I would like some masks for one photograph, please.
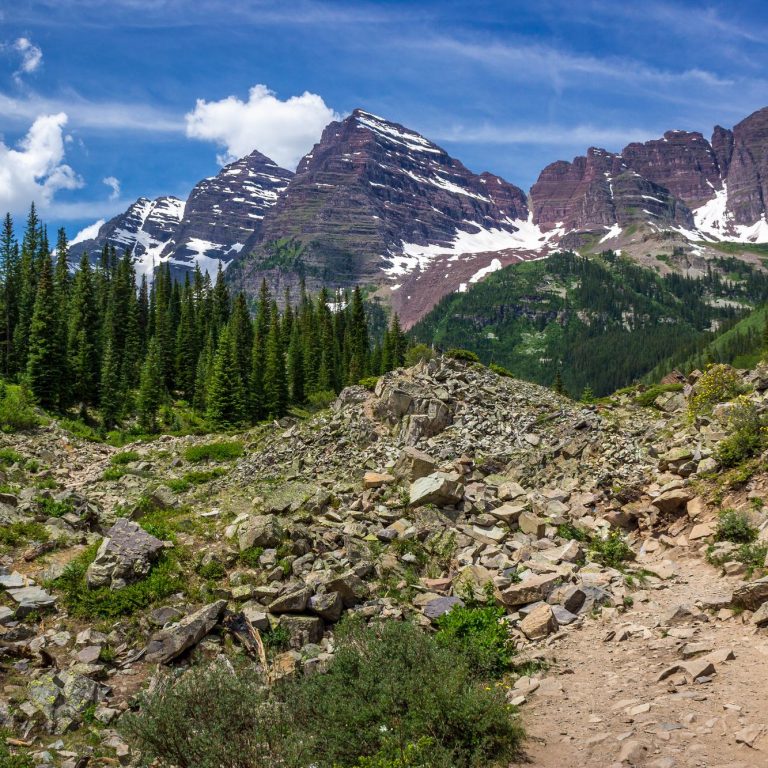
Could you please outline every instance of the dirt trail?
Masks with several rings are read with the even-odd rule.
[[[521,709],[529,738],[527,750],[530,764],[544,768],[606,768],[632,766],[655,768],[768,768],[768,634],[743,620],[740,615],[719,619],[710,611],[703,617],[694,604],[728,595],[738,580],[721,578],[718,572],[696,556],[682,551],[664,553],[676,564],[678,575],[655,588],[633,592],[633,608],[606,621],[590,619],[551,645],[555,661],[547,671],[540,674],[541,684]],[[701,659],[706,648],[714,652],[732,649],[736,659],[716,662],[711,682],[695,683],[677,673],[658,683],[660,672],[682,660],[686,644],[702,645]],[[694,613],[669,622],[669,617],[680,604],[693,609]],[[742,739],[753,740],[751,747],[738,742]]]

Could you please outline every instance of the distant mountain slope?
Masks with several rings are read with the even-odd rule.
[[[689,349],[698,342],[707,342],[721,323],[732,321],[753,303],[768,299],[768,277],[744,265],[743,277],[733,281],[724,277],[732,267],[731,259],[722,259],[710,276],[698,281],[674,274],[664,277],[609,252],[595,259],[562,252],[545,260],[504,268],[463,292],[447,296],[413,328],[412,335],[418,340],[445,348],[464,347],[476,352],[484,363],[496,362],[522,378],[551,386],[559,369],[568,391],[578,395],[586,385],[602,396],[640,378],[675,351]]]

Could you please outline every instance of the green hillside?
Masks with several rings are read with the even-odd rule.
[[[662,363],[681,353],[687,357],[708,345],[723,327],[730,327],[768,296],[768,277],[734,258],[715,259],[709,274],[697,280],[675,274],[662,277],[609,251],[589,259],[570,253],[557,254],[545,260],[514,265],[493,274],[464,293],[448,295],[411,331],[415,339],[444,348],[463,347],[476,352],[484,363],[499,363],[519,377],[551,386],[559,369],[566,389],[574,395],[589,385],[597,395],[606,394],[641,378]]]

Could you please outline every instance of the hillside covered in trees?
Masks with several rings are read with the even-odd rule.
[[[515,265],[502,269],[464,291],[448,296],[412,330],[415,339],[447,348],[461,346],[477,353],[483,362],[500,364],[519,377],[551,386],[559,376],[566,390],[577,396],[586,386],[601,396],[641,378],[661,363],[670,364],[676,352],[688,357],[768,297],[768,276],[733,258],[717,259],[704,277],[695,280],[674,273],[663,277],[609,251],[596,258],[586,258],[570,253],[559,253],[545,260]]]
[[[243,294],[231,297],[223,279],[212,280],[197,269],[182,283],[171,279],[168,265],[159,268],[150,287],[144,277],[138,285],[130,253],[119,255],[107,244],[96,267],[83,255],[77,269],[71,270],[65,233],[60,229],[55,252],[50,249],[46,231],[32,206],[22,237],[18,240],[11,217],[6,215],[0,238],[0,372],[6,381],[21,384],[24,395],[44,408],[62,413],[75,408],[82,418],[93,421],[94,410],[104,431],[137,417],[140,430],[155,431],[161,416],[166,428],[173,428],[174,402],[213,428],[244,425],[285,414],[289,406],[314,400],[325,401],[344,386],[401,364],[407,343],[396,316],[379,340],[372,339],[369,316],[373,309],[365,305],[361,291],[332,295],[323,289],[313,298],[302,289],[295,301],[287,294],[281,312],[264,284],[252,314]]]

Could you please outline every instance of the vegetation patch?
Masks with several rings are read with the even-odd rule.
[[[131,450],[129,451],[124,451],[113,454],[110,460],[111,465],[116,467],[120,466],[124,466],[127,464],[141,460],[141,456],[137,451]]]
[[[658,397],[662,394],[670,392],[678,392],[683,390],[683,384],[679,383],[671,383],[673,384],[656,385],[649,387],[638,394],[635,398],[635,403],[644,407],[652,407]]]
[[[209,443],[203,445],[191,446],[184,451],[184,458],[190,462],[217,461],[219,462],[232,460],[241,457],[244,449],[243,442],[234,440],[232,441],[221,441]]]
[[[726,541],[734,543],[743,543],[748,544],[756,540],[758,536],[758,530],[751,524],[749,516],[746,512],[729,508],[721,511],[719,515],[715,536],[716,541]]]
[[[39,542],[46,542],[50,538],[47,529],[40,523],[28,521],[16,521],[6,525],[0,526],[0,545],[7,547],[14,547],[34,541]]]
[[[175,478],[167,480],[165,484],[175,492],[180,493],[190,489],[191,487],[204,484],[216,478],[226,474],[226,470],[218,467],[210,470],[192,471],[186,473],[180,478]]]
[[[591,560],[600,564],[606,567],[621,569],[627,561],[634,559],[634,553],[624,539],[620,532],[616,530],[612,530],[605,539],[595,538],[590,542],[588,551]]]
[[[692,418],[711,413],[713,405],[733,399],[742,392],[742,383],[736,371],[728,365],[722,364],[709,365],[705,372],[696,383],[694,392],[689,402],[689,413]]]

